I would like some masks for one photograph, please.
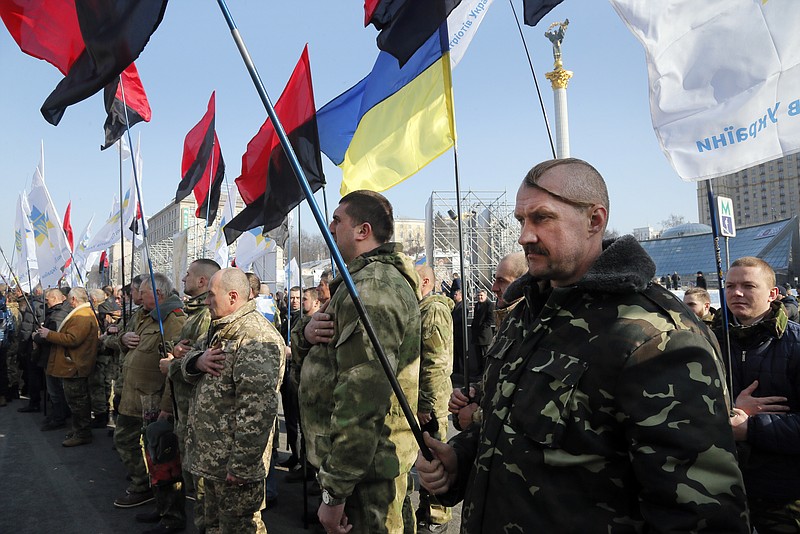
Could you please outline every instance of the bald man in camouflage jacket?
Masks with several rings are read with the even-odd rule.
[[[210,280],[207,301],[212,320],[205,350],[189,352],[181,363],[184,378],[191,383],[196,383],[193,400],[190,404],[187,425],[187,466],[191,474],[204,478],[206,530],[225,534],[266,533],[260,512],[265,508],[265,480],[272,448],[273,430],[278,408],[278,393],[284,370],[284,343],[275,327],[258,311],[254,300],[249,300],[250,288],[245,274],[235,267],[219,270]]]
[[[437,459],[430,463],[420,456],[416,465],[423,486],[449,504],[464,498],[461,533],[519,532],[600,533],[689,532],[749,533],[742,475],[737,466],[723,376],[715,342],[698,320],[669,292],[649,283],[656,271],[653,262],[631,236],[603,242],[608,213],[608,197],[604,182],[593,166],[576,159],[547,161],[533,168],[518,191],[515,215],[521,224],[520,242],[526,253],[530,273],[513,283],[506,292],[510,299],[524,297],[503,324],[489,352],[484,377],[483,420],[446,444],[426,438]]]

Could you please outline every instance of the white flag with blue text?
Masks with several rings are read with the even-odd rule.
[[[31,190],[28,196],[30,208],[30,219],[34,237],[40,282],[44,288],[57,286],[64,273],[64,266],[70,257],[70,251],[62,225],[61,220],[54,206],[45,184],[41,170],[38,166],[34,173]]]
[[[708,179],[732,173],[800,150],[800,3],[796,0],[664,0],[654,1],[632,0],[610,0],[618,14],[645,48],[650,84],[650,107],[653,124],[661,147],[676,172],[686,181]]]

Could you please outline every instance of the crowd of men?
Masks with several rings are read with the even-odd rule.
[[[184,530],[187,487],[195,499],[196,527],[202,532],[265,532],[261,512],[268,506],[279,394],[283,401],[290,455],[283,465],[315,479],[320,498],[316,514],[325,533],[463,532],[558,532],[573,533],[684,532],[765,533],[800,532],[800,390],[800,326],[790,318],[791,298],[782,300],[773,269],[761,259],[746,256],[732,263],[724,290],[729,314],[713,314],[706,289],[687,290],[683,301],[654,280],[655,264],[631,236],[604,239],[610,206],[605,180],[591,164],[570,158],[543,162],[526,174],[515,199],[522,251],[507,255],[496,267],[493,304],[485,291],[477,290],[469,336],[464,336],[464,285],[458,276],[440,286],[430,266],[416,266],[393,240],[393,206],[379,193],[356,190],[341,199],[329,227],[359,296],[355,300],[342,276],[324,277],[316,288],[288,290],[287,320],[277,326],[266,319],[257,299],[260,284],[236,268],[223,269],[208,260],[196,260],[185,273],[183,302],[166,276],[156,275],[131,285],[131,298],[138,307],[124,325],[102,325],[95,305],[80,287],[67,294],[68,313],[54,324],[52,316],[66,300],[49,290],[45,298],[52,322],[23,328],[36,296],[24,307],[13,294],[7,305],[19,320],[17,342],[47,347],[47,378],[59,379],[65,408],[72,412],[72,431],[63,446],[89,443],[93,424],[103,422],[103,408],[93,404],[90,390],[105,383],[91,377],[99,345],[120,356],[114,443],[128,470],[130,485],[114,504],[125,508],[156,500],[156,510],[136,520],[158,522],[152,533]],[[411,424],[385,373],[392,374],[416,420]],[[412,507],[413,465],[421,484],[417,511]],[[453,527],[451,507],[462,502],[461,525]],[[446,442],[449,411],[459,432]],[[417,426],[423,430],[426,451],[419,451]],[[28,373],[28,394],[37,386]],[[28,412],[38,407],[31,396]]]

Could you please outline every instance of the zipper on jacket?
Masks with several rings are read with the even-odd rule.
[[[742,350],[741,361],[744,362],[745,362],[746,356],[746,351],[744,350]]]

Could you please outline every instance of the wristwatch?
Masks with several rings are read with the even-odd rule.
[[[322,501],[325,505],[330,506],[335,506],[340,505],[345,503],[346,499],[342,498],[337,498],[332,495],[329,491],[323,488],[321,494]]]

